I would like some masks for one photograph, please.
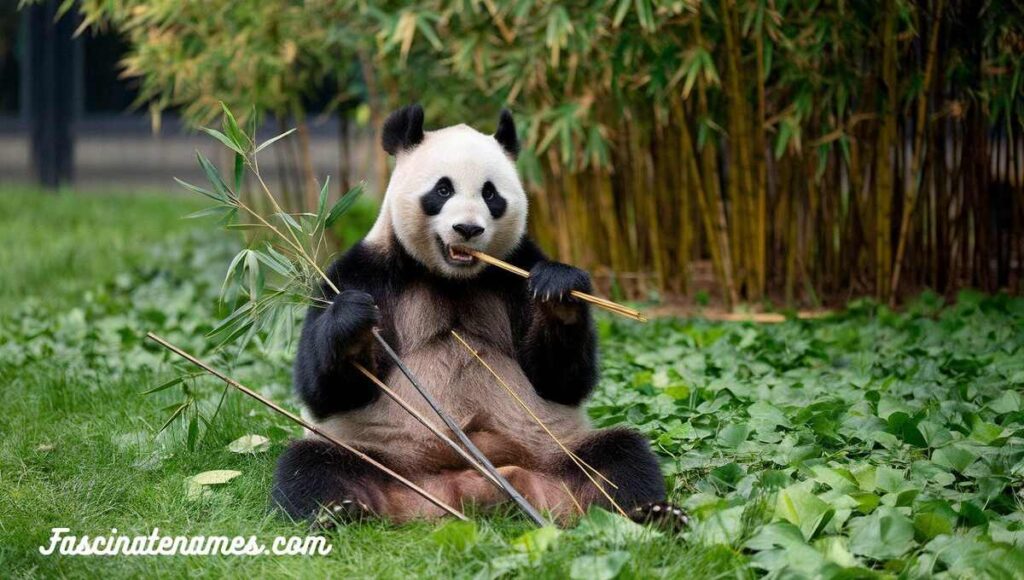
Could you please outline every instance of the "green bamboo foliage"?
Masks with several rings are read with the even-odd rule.
[[[808,0],[683,0],[499,1],[429,0],[412,5],[402,2],[305,2],[298,16],[279,7],[309,31],[294,40],[302,57],[275,76],[301,87],[359,64],[364,95],[375,124],[396,105],[419,100],[434,124],[495,118],[498,107],[510,106],[517,114],[527,147],[520,161],[532,195],[532,232],[546,249],[595,272],[602,289],[641,298],[664,293],[692,293],[710,285],[726,304],[767,299],[796,304],[829,303],[864,294],[892,300],[928,286],[946,294],[966,287],[1019,292],[1024,254],[1024,10],[1017,3],[990,1],[908,0],[816,2]],[[135,34],[129,68],[162,96],[186,73],[172,74],[147,58],[154,42]],[[199,85],[196,101],[207,102],[221,84]],[[95,12],[120,3],[85,1],[82,9]],[[227,23],[240,18],[233,10],[208,11]]]
[[[450,107],[452,77],[462,79],[498,103],[509,103],[528,115],[529,171],[535,203],[533,227],[538,237],[561,257],[610,274],[613,286],[637,297],[656,291],[686,292],[695,288],[694,265],[708,260],[724,303],[770,298],[792,303],[819,303],[867,293],[887,300],[928,286],[947,293],[963,287],[1019,290],[1024,241],[1021,132],[1024,122],[1024,14],[1009,2],[949,3],[943,0],[821,3],[756,0],[667,2],[632,1],[463,4],[438,1],[395,10],[420,25],[391,29],[391,42],[403,46],[400,68],[386,46],[376,56],[383,69],[400,74],[417,70],[399,89],[396,101],[420,98],[439,116],[465,116],[466,109]],[[429,27],[444,43],[441,49],[417,32]]]

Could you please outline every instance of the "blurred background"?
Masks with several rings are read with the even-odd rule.
[[[963,288],[1020,293],[1024,237],[1024,9],[1018,2],[906,0],[818,2],[771,0],[426,1],[417,4],[271,0],[33,1],[0,0],[0,192],[26,189],[86,196],[93,192],[177,192],[172,177],[199,181],[196,148],[227,165],[224,149],[196,129],[219,124],[221,100],[268,137],[296,126],[299,131],[266,153],[260,164],[292,211],[307,209],[328,174],[336,196],[361,180],[378,196],[389,169],[374,135],[388,111],[413,101],[425,105],[428,129],[462,121],[492,132],[502,106],[514,110],[525,147],[519,163],[532,198],[531,231],[548,252],[593,271],[600,290],[619,296],[687,304],[821,307],[864,295],[896,303],[927,288],[948,296]]]

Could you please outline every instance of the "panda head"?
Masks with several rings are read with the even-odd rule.
[[[386,192],[381,214],[368,238],[383,238],[392,232],[407,253],[434,273],[450,278],[469,278],[479,273],[485,265],[464,251],[471,248],[503,259],[513,250],[526,231],[527,199],[515,166],[519,145],[513,120],[508,111],[502,111],[495,135],[488,135],[462,124],[432,131],[423,131],[423,109],[414,104],[392,113],[383,125],[382,146],[396,161]]]

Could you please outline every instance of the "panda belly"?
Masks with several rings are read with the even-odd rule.
[[[465,339],[562,442],[569,444],[584,436],[590,427],[581,408],[552,403],[538,396],[515,358],[510,325],[504,303],[496,296],[484,293],[452,300],[425,286],[416,286],[403,293],[393,314],[401,358],[418,380],[495,465],[528,465],[543,469],[560,452],[557,445],[481,363],[449,333],[454,330]],[[346,442],[386,458],[395,467],[408,473],[437,471],[465,465],[454,452],[390,398],[383,395],[368,406],[330,419],[323,425]],[[455,438],[396,366],[382,379],[409,404],[450,437]]]

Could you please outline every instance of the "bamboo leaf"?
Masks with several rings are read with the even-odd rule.
[[[222,345],[232,340],[246,331],[253,323],[251,316],[254,309],[255,302],[246,302],[224,319],[215,327],[207,333],[208,337],[218,339],[218,343]]]
[[[245,151],[249,148],[250,140],[240,128],[233,114],[225,104],[220,102],[223,113],[223,125],[228,137],[237,147],[236,152],[243,155]]]
[[[256,254],[259,260],[277,273],[286,278],[292,277],[293,270],[287,263],[283,263],[276,258],[268,253],[258,252]]]
[[[225,295],[229,281],[237,276],[239,267],[243,262],[250,251],[249,249],[242,249],[234,257],[228,267],[222,286],[220,294],[222,298],[222,300]]]
[[[316,216],[317,221],[320,222],[324,219],[329,190],[329,182],[330,180],[329,176],[325,180],[320,191]]]
[[[619,0],[613,20],[613,24],[616,28],[620,27],[629,9],[632,0]]]
[[[292,230],[297,233],[302,233],[303,229],[301,225],[289,214],[284,212],[280,212],[273,215],[284,222],[286,226]]]
[[[162,432],[176,419],[191,405],[191,399],[187,399],[177,407],[172,414],[165,422],[158,431],[158,433]]]
[[[241,191],[242,182],[244,175],[245,159],[243,155],[236,153],[234,160],[234,185],[235,191]]]
[[[284,255],[279,252],[273,245],[268,243],[265,248],[266,252],[265,256],[269,260],[276,263],[277,267],[285,270],[289,273],[285,275],[291,278],[299,269]]]
[[[256,252],[248,251],[245,260],[245,268],[247,275],[249,295],[251,300],[257,300],[263,288],[264,282],[264,278],[261,271],[258,258]]]
[[[416,27],[432,46],[436,50],[442,50],[444,46],[428,19],[428,15],[421,15],[416,21]]]
[[[260,145],[255,149],[255,153],[258,153],[270,146],[281,139],[290,135],[297,130],[293,128],[266,141]]]
[[[176,177],[172,178],[180,185],[193,192],[198,193],[219,202],[226,202],[227,200],[207,190],[191,184]]]
[[[635,0],[636,11],[638,20],[644,30],[650,32],[654,30],[656,26],[653,13],[653,7],[650,2],[650,0]]]
[[[270,439],[264,436],[253,434],[244,435],[233,441],[226,448],[233,453],[240,454],[255,454],[264,452],[268,450],[270,446]]]
[[[233,151],[239,154],[244,154],[244,150],[238,146],[226,135],[218,130],[206,127],[202,127],[199,129],[208,134],[216,139]]]
[[[162,391],[168,389],[181,383],[185,380],[186,376],[178,376],[157,386],[147,390],[141,394],[146,395]]]
[[[213,215],[220,215],[226,212],[234,211],[232,207],[226,206],[215,206],[207,208],[185,215],[185,219],[196,219]]]
[[[345,213],[352,207],[364,190],[363,184],[359,184],[348,191],[341,198],[330,210],[325,221],[325,228],[329,228]]]
[[[217,194],[222,195],[225,199],[222,201],[235,201],[235,197],[224,181],[216,167],[204,156],[197,151],[197,157],[200,165],[204,171],[208,179],[214,187]]]
[[[228,208],[228,211],[219,219],[217,223],[221,226],[226,228],[231,226],[233,221],[237,217],[238,211],[237,207],[232,206]]]
[[[688,66],[685,71],[685,79],[683,89],[683,98],[687,100],[701,70],[701,60],[695,57],[690,61]]]

